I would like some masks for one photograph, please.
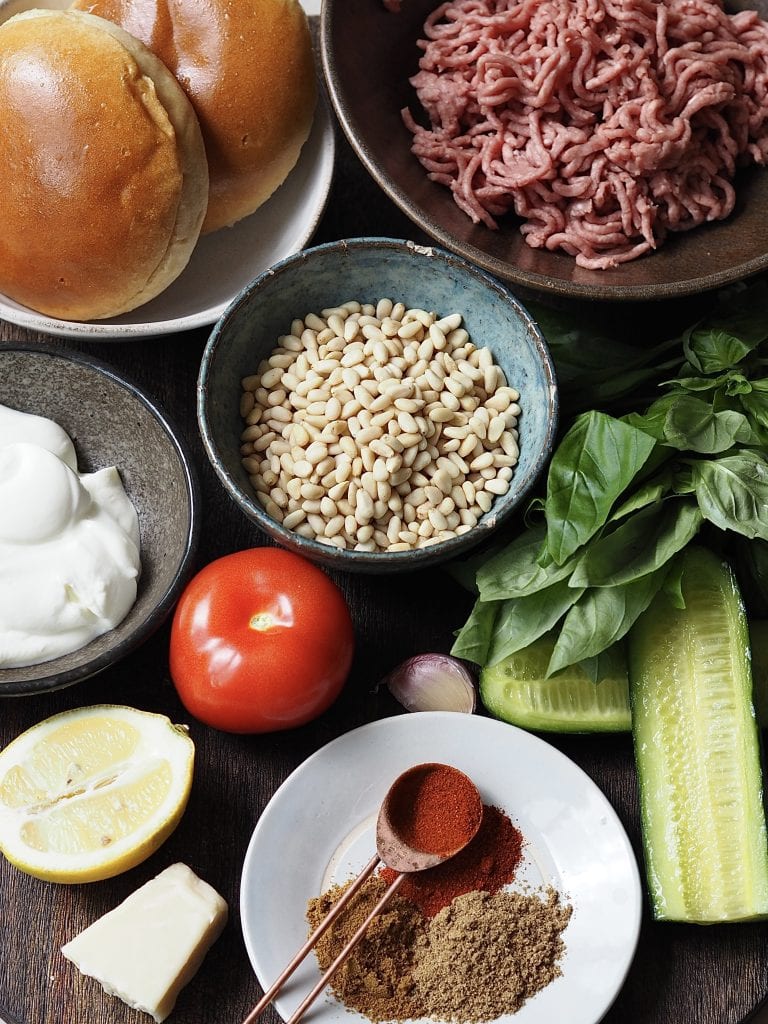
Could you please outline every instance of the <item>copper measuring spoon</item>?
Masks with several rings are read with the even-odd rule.
[[[473,782],[463,773],[451,766],[432,763],[414,765],[397,777],[387,792],[379,810],[376,827],[376,853],[267,991],[241,1024],[253,1024],[326,931],[376,868],[382,863],[399,873],[368,916],[285,1024],[296,1024],[349,956],[374,918],[378,915],[403,882],[407,874],[432,868],[458,854],[476,835],[482,819],[482,800]],[[397,821],[404,803],[408,803],[410,792],[419,775],[432,770],[452,773],[469,795],[469,810],[476,822],[470,835],[453,848],[436,852],[424,851],[409,843],[402,822]]]

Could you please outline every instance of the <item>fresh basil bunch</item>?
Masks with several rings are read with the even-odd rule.
[[[623,379],[602,370],[601,379],[614,402],[622,390],[658,379],[659,372],[677,371],[661,385],[661,396],[644,409],[615,416],[595,409],[578,415],[559,444],[550,463],[545,499],[535,499],[527,513],[528,527],[509,544],[474,567],[477,602],[453,645],[452,654],[483,665],[493,665],[554,628],[557,637],[548,673],[581,662],[595,679],[599,678],[599,655],[625,635],[661,587],[681,606],[679,554],[706,522],[738,538],[741,548],[732,553],[754,592],[768,598],[768,284],[762,281],[730,290],[704,320],[685,331],[681,337],[634,358]],[[606,339],[595,339],[593,352],[585,356],[582,337],[582,373],[566,377],[583,391],[590,358],[597,369]],[[561,336],[552,351],[567,351]],[[676,359],[664,361],[676,349]]]

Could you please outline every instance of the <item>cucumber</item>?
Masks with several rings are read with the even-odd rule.
[[[709,551],[692,545],[685,550],[682,578],[685,609],[675,609],[665,594],[660,592],[630,631],[628,647],[629,682],[647,878],[655,919],[700,923],[750,920],[768,917],[768,849],[758,734],[752,700],[749,636],[743,603],[730,567]]]
[[[563,733],[630,732],[631,717],[626,658],[623,645],[619,642],[603,654],[604,675],[596,685],[578,665],[567,668],[549,678],[545,676],[557,634],[552,632],[491,667],[483,667],[480,676],[480,699],[493,717],[530,730]],[[754,700],[757,721],[762,728],[768,727],[768,620],[750,622]]]
[[[616,645],[601,656],[601,667],[605,667],[605,676],[595,683],[579,665],[564,669],[547,679],[545,675],[555,642],[555,633],[544,636],[527,647],[493,666],[482,668],[479,685],[481,701],[492,715],[507,722],[532,730],[563,732],[612,732],[629,731],[631,724],[626,661],[622,645]]]

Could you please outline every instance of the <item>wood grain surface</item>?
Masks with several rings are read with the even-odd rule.
[[[188,720],[167,674],[168,624],[127,660],[91,680],[52,695],[7,699],[0,703],[0,747],[40,719],[59,711],[99,702],[125,703],[189,723],[197,751],[195,778],[189,807],[177,831],[149,861],[116,879],[90,885],[64,886],[38,882],[0,861],[0,1012],[10,1024],[146,1024],[147,1018],[105,994],[61,956],[59,946],[169,864],[182,859],[223,894],[231,907],[230,922],[194,980],[182,993],[171,1020],[177,1024],[237,1024],[261,994],[243,946],[238,910],[240,874],[249,837],[264,807],[284,778],[311,753],[346,730],[402,710],[376,683],[387,670],[412,653],[447,650],[470,605],[467,595],[439,568],[396,577],[335,575],[352,609],[358,646],[352,672],[339,703],[316,722],[295,731],[247,738],[223,734]],[[747,1018],[768,992],[768,928],[765,924],[701,927],[652,923],[646,906],[639,948],[625,985],[605,1019],[610,1024],[736,1024]],[[207,331],[128,343],[89,344],[51,340],[0,322],[0,342],[37,340],[91,352],[146,389],[176,421],[194,453],[205,509],[198,565],[228,552],[265,542],[223,492],[205,458],[195,421],[195,382]],[[374,234],[425,240],[379,192],[339,134],[339,160],[331,200],[315,240]],[[637,793],[629,736],[555,738],[555,745],[580,765],[607,794],[640,854]],[[693,301],[642,308],[604,308],[605,318],[641,336],[667,337],[692,317]],[[264,1019],[275,1024],[278,1016],[270,1009]]]

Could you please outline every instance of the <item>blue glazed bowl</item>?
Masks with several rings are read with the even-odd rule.
[[[261,275],[234,300],[215,326],[204,353],[199,376],[197,402],[198,420],[206,452],[223,486],[245,514],[278,543],[321,564],[349,571],[382,572],[409,570],[453,558],[488,537],[523,502],[549,459],[556,431],[558,407],[557,389],[551,357],[540,331],[525,309],[500,282],[462,259],[443,250],[385,238],[357,238],[321,245],[292,256]],[[244,425],[239,412],[242,378],[251,375],[276,345],[278,337],[288,332],[291,320],[352,300],[374,303],[386,297],[412,307],[436,311],[440,316],[459,311],[474,344],[489,347],[511,385],[520,391],[519,459],[507,493],[496,498],[490,510],[465,534],[424,548],[393,552],[368,552],[337,549],[294,533],[266,514],[257,500],[240,459],[240,438]]]

